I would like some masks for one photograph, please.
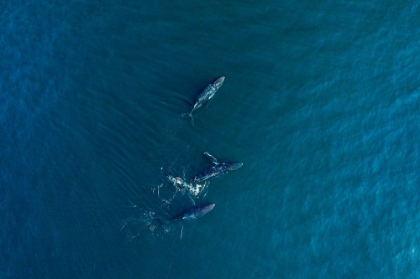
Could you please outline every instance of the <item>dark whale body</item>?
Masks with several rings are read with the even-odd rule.
[[[210,168],[204,171],[195,177],[194,180],[196,182],[201,182],[213,177],[226,173],[233,170],[239,169],[243,164],[244,163],[236,163],[238,162],[230,163],[219,163],[215,157],[206,152],[203,153],[211,160],[214,165]]]
[[[181,117],[186,117],[190,118],[191,124],[194,125],[194,120],[192,114],[193,112],[211,99],[222,85],[223,85],[225,78],[226,77],[222,76],[212,83],[207,86],[202,92],[197,99],[190,113],[183,113],[182,112]]]
[[[174,220],[189,220],[196,219],[200,217],[201,217],[209,212],[214,209],[215,204],[213,203],[207,203],[202,205],[196,206],[194,206],[188,209],[173,219]]]

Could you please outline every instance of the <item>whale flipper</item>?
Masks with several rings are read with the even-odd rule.
[[[204,152],[204,156],[205,154],[213,164],[218,165],[219,165],[219,163],[215,157],[211,155],[207,152]]]
[[[195,205],[196,207],[196,204],[193,198],[189,195],[188,196],[191,201],[194,207]]]

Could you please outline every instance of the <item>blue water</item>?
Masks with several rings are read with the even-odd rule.
[[[420,278],[420,75],[420,3],[416,1],[223,1],[159,1],[7,0],[0,4],[0,214],[0,278]],[[202,154],[206,151],[222,161],[244,162],[243,168],[214,179],[202,194],[191,199],[166,180],[167,175],[190,178],[212,165]],[[207,106],[196,111],[194,127],[178,114],[189,111],[200,91],[219,76],[226,76],[225,84]],[[159,225],[192,205],[211,202],[217,204],[212,212],[194,221]]]

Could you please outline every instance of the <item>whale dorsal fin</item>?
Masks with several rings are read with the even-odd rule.
[[[204,152],[204,156],[205,154],[213,164],[218,165],[219,163],[215,157],[211,155],[207,152]]]

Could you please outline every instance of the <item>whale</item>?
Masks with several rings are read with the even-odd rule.
[[[243,164],[243,163],[234,162],[232,163],[219,163],[217,159],[213,156],[208,153],[209,152],[204,152],[204,154],[214,165],[210,168],[195,176],[194,181],[197,182],[202,182],[213,177],[215,177],[221,174],[227,173],[230,171],[239,169]]]
[[[191,220],[199,218],[203,216],[209,212],[215,207],[215,203],[208,203],[197,206],[194,205],[194,206],[186,210],[179,215],[174,218],[173,220]]]
[[[192,115],[193,112],[199,108],[204,104],[210,100],[220,88],[223,84],[226,77],[222,76],[217,79],[212,83],[207,86],[200,94],[197,99],[192,109],[189,113],[183,113],[182,112],[181,117],[188,117],[190,120],[192,125],[194,125],[194,119]]]

